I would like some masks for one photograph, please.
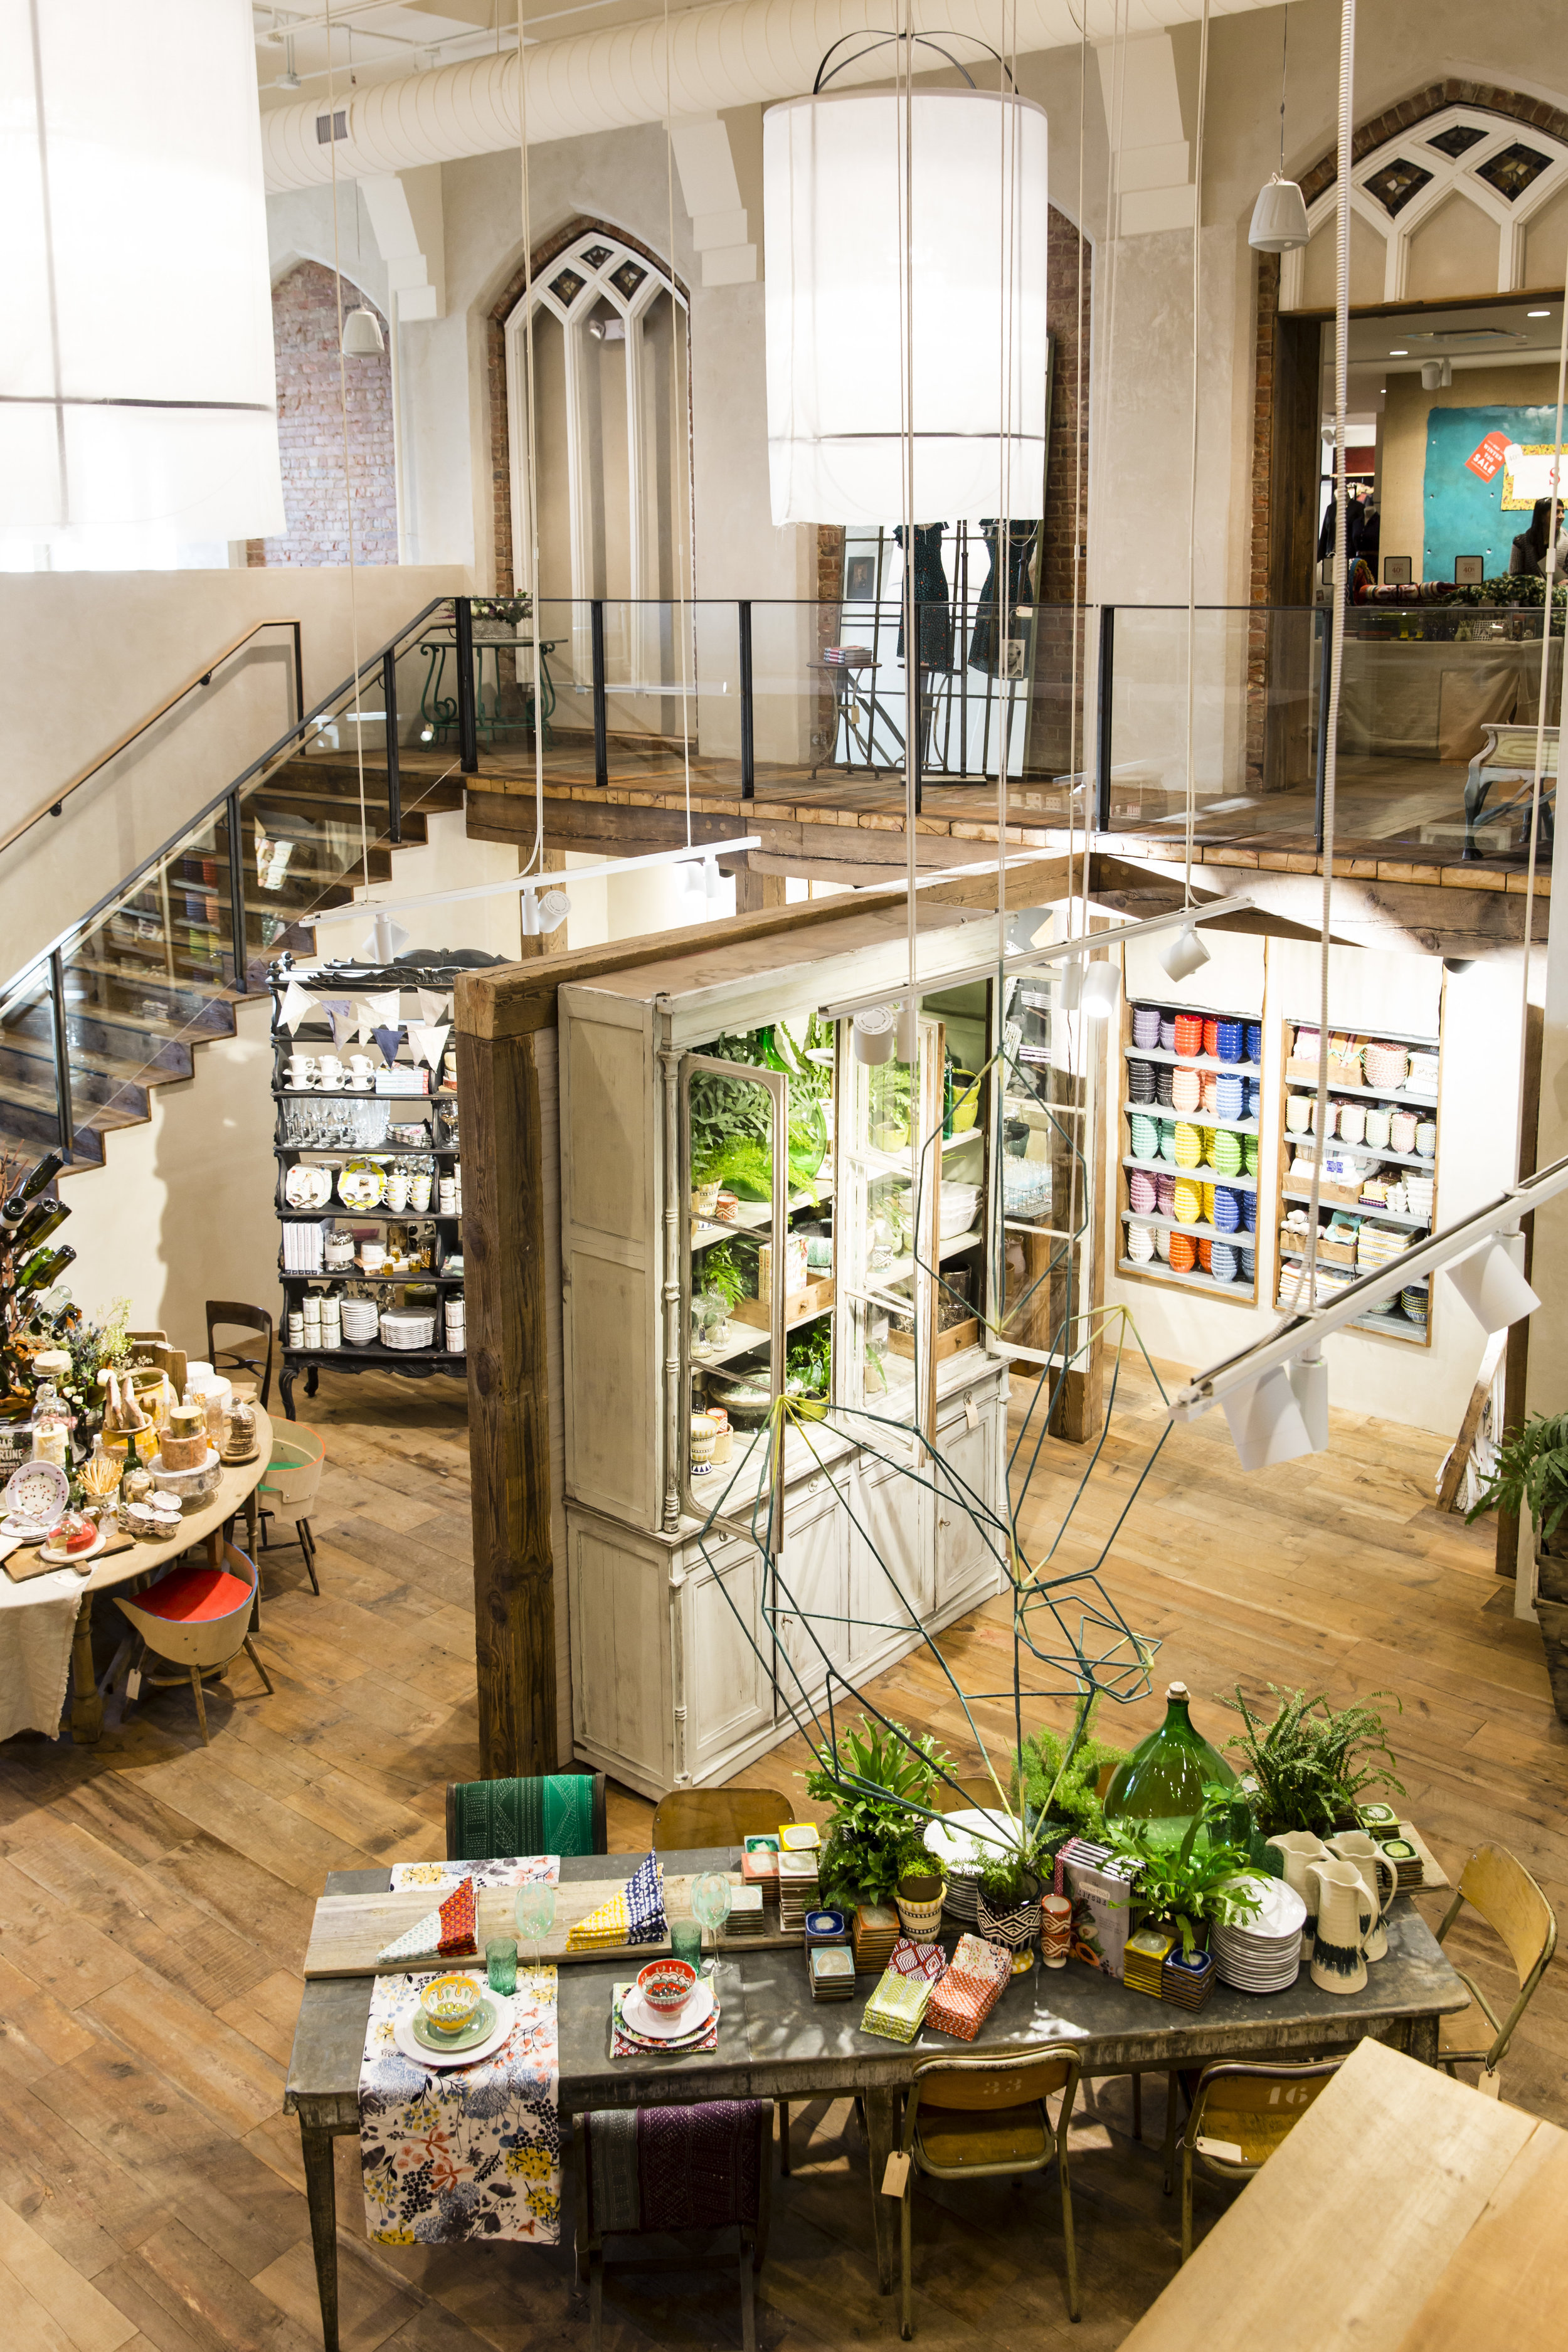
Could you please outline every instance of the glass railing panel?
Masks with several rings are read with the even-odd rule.
[[[61,1133],[56,1076],[55,1021],[49,965],[46,962],[18,980],[0,1005],[0,1155],[29,1161],[59,1144]]]

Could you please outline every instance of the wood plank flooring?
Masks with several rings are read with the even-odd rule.
[[[437,1852],[445,1780],[476,1770],[466,1400],[449,1382],[330,1381],[309,1411],[329,1444],[316,1521],[323,1595],[313,1597],[295,1549],[264,1553],[262,1648],[278,1691],[270,1700],[244,1664],[207,1700],[214,1746],[202,1750],[188,1692],[149,1692],[96,1751],[23,1738],[0,1749],[0,2275],[8,2352],[294,2352],[321,2343],[296,2128],[279,2111],[310,1906],[326,1871]],[[1232,1682],[1321,1685],[1335,1697],[1395,1689],[1405,1703],[1393,1732],[1414,1814],[1450,1871],[1482,1836],[1511,1846],[1568,1913],[1568,1735],[1552,1716],[1537,1640],[1491,1572],[1490,1533],[1437,1515],[1429,1503],[1442,1442],[1338,1414],[1331,1454],[1243,1479],[1218,1417],[1171,1438],[1119,1537],[1108,1580],[1132,1625],[1163,1640],[1155,1683],[1183,1677],[1211,1735],[1227,1725],[1216,1696]],[[942,2347],[1116,2346],[1176,2267],[1175,2211],[1161,2194],[1157,2149],[1131,2142],[1129,2084],[1101,2084],[1076,2132],[1074,2189],[1085,2319],[1067,2323],[1054,2187],[940,2189],[916,2205],[917,2341]],[[566,2254],[506,2248],[371,2249],[364,2243],[353,2143],[338,2143],[345,2352],[526,2352],[587,2340]],[[776,2188],[758,2331],[769,2352],[897,2343],[896,2304],[875,2294],[864,2146],[843,2102],[795,2110],[795,2176]],[[668,2277],[613,2274],[606,2297],[606,2339],[619,2351],[739,2343],[739,2299],[729,2265]],[[1125,1379],[1110,1438],[1063,1552],[1087,1562],[1121,1511],[1160,1423],[1150,1385]],[[1539,1992],[1503,2079],[1510,2099],[1568,2124],[1568,1984],[1559,1965]],[[928,1660],[910,1659],[881,1680],[878,1703],[940,1727],[965,1768],[979,1759]],[[1042,1549],[1084,1457],[1047,1444],[1024,1517],[1030,1550]],[[992,1602],[943,1640],[960,1677],[1007,1636],[1003,1605]],[[805,1752],[795,1741],[742,1777],[793,1792]],[[611,1844],[646,1836],[650,1807],[613,1791]],[[1500,1996],[1507,1976],[1479,1935],[1464,1945]],[[1157,2143],[1163,2102],[1151,2080],[1144,2126]],[[1137,1733],[1159,1719],[1157,1699],[1129,1711]],[[58,1932],[67,1898],[79,1924]]]

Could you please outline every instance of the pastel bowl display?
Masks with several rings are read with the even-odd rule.
[[[688,1962],[671,1958],[659,1959],[647,1965],[639,1971],[637,1980],[638,1991],[655,2012],[667,2019],[678,2016],[689,2000],[697,1983],[697,1970]]]
[[[426,1986],[421,1997],[421,2008],[433,2032],[454,2036],[465,2031],[477,2018],[482,1995],[479,1985],[468,1976],[454,1973],[436,1978]]]

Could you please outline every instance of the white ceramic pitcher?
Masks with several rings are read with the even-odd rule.
[[[1310,1965],[1310,1979],[1320,1990],[1337,1995],[1350,1995],[1363,1989],[1367,1982],[1366,1943],[1376,1917],[1376,1907],[1353,1862],[1337,1858],[1309,1864],[1309,1874],[1318,1889],[1318,1914]]]
[[[1295,1831],[1272,1836],[1266,1843],[1279,1853],[1283,1878],[1301,1897],[1306,1906],[1308,1940],[1318,1907],[1317,1889],[1309,1874],[1312,1864],[1331,1860],[1330,1849],[1313,1832]]]
[[[1398,1890],[1398,1872],[1369,1832],[1361,1830],[1336,1833],[1327,1843],[1335,1857],[1350,1862],[1357,1870],[1374,1912],[1373,1927],[1366,1942],[1365,1958],[1372,1964],[1387,1957],[1388,1945],[1384,1921]]]

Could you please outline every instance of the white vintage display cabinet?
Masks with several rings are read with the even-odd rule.
[[[1005,1516],[1008,1364],[1047,1360],[1035,1310],[1025,1348],[994,1333],[1010,1229],[1019,1223],[1082,1280],[1092,1124],[1080,1111],[1048,1119],[1011,1064],[984,1071],[1019,984],[1011,973],[995,1005],[995,913],[921,904],[916,1067],[858,1058],[847,1017],[824,1021],[826,1008],[901,996],[907,953],[902,909],[857,913],[806,933],[664,952],[558,991],[563,1459],[574,1752],[647,1794],[724,1780],[790,1735],[792,1712],[820,1698],[828,1666],[860,1683],[949,1621],[997,1591],[1004,1574],[999,1539],[932,1486],[921,1429],[985,1508]],[[783,1546],[745,1533],[763,1476],[768,1406],[790,1382],[830,1414],[792,1422],[783,1444]],[[694,1407],[728,1412],[730,1456],[710,1466],[691,1442]],[[1049,965],[1032,975],[1026,1026],[1041,1061],[1053,980]],[[729,1197],[704,1157],[720,1134],[729,1168],[748,1167],[752,1197]],[[1036,936],[1044,910],[1007,918],[1011,940]],[[1050,1183],[1074,1158],[1079,1173],[1053,1213]]]

